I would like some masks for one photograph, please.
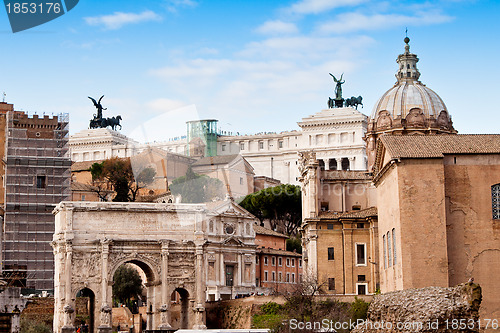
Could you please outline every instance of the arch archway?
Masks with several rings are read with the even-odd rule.
[[[90,333],[95,333],[95,329],[94,325],[95,319],[95,294],[92,290],[87,287],[83,287],[85,288],[79,290],[76,294],[76,298],[88,298],[87,304],[86,308],[89,316],[88,321],[86,320],[79,325],[81,326],[86,325],[87,327],[87,332]],[[84,332],[84,329],[82,329],[81,332]],[[78,327],[78,323],[76,323],[77,328]]]
[[[184,329],[188,328],[190,319],[189,312],[189,304],[190,302],[189,297],[189,293],[185,288],[179,287],[180,288],[175,288],[171,295],[170,299],[173,304],[172,313],[173,314],[172,319],[172,324],[173,328]]]

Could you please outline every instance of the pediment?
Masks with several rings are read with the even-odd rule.
[[[225,245],[242,246],[243,244],[243,242],[237,238],[233,236],[231,236],[227,238],[223,241],[224,246]]]
[[[252,219],[256,219],[255,216],[250,213],[242,207],[237,204],[232,200],[228,200],[223,202],[218,206],[213,209],[212,208],[212,213],[216,215],[220,215],[230,217],[240,217]]]

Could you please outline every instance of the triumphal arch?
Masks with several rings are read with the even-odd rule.
[[[146,277],[147,299],[147,330],[177,328],[205,329],[205,300],[221,299],[239,294],[248,294],[255,290],[255,234],[253,228],[256,218],[230,200],[206,204],[124,203],[92,202],[62,202],[55,207],[55,231],[52,245],[55,257],[54,295],[55,299],[54,332],[75,332],[75,301],[77,295],[86,295],[91,300],[90,311],[90,332],[108,333],[112,332],[112,288],[114,272],[124,263],[134,263],[144,271]],[[170,312],[171,296],[175,290],[181,295],[182,311],[179,325],[172,325]]]

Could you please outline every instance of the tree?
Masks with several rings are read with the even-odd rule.
[[[265,189],[252,194],[247,195],[240,203],[240,205],[258,218],[262,223],[264,219],[269,219],[273,231],[278,225],[282,227],[287,235],[295,235],[300,224],[302,215],[301,208],[301,194],[299,186],[287,184],[283,184],[278,186]]]
[[[208,202],[217,199],[222,199],[224,195],[224,187],[222,181],[216,178],[212,178],[206,175],[200,175],[193,172],[190,166],[189,166],[185,175],[174,179],[169,187],[170,190],[173,195],[180,195],[183,203],[197,203]]]
[[[115,157],[104,161],[100,163],[95,163],[91,166],[90,170],[92,177],[93,183],[99,196],[103,201],[107,201],[107,197],[103,195],[110,187],[114,190],[116,194],[112,201],[119,202],[135,201],[137,196],[138,191],[154,181],[156,172],[151,167],[147,167],[137,170],[135,178],[130,159],[122,159]]]
[[[116,271],[113,277],[113,283],[112,290],[114,298],[118,299],[121,303],[125,304],[129,302],[133,297],[138,297],[142,292],[142,280],[137,270],[127,265],[121,265]]]

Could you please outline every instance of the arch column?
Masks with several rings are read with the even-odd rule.
[[[70,332],[74,332],[75,328],[73,322],[74,305],[72,303],[71,285],[72,275],[72,261],[73,251],[72,244],[71,240],[67,240],[65,244],[65,274],[65,304],[63,308],[64,316],[64,324],[61,331],[63,333]]]
[[[355,157],[349,157],[349,164],[351,172],[353,170],[355,170]]]
[[[331,160],[328,158],[324,159],[323,159],[325,167],[326,172],[327,171],[330,170],[329,161]]]
[[[112,309],[108,302],[108,268],[109,250],[109,246],[112,240],[105,238],[100,240],[102,249],[101,256],[101,296],[101,305],[100,324],[98,328],[98,333],[111,333],[112,329],[112,317],[111,319]]]
[[[161,317],[159,329],[163,329],[167,330],[172,328],[170,324],[170,298],[168,294],[168,257],[169,253],[168,248],[168,240],[160,240],[161,246],[161,259],[162,257],[161,268],[162,272],[161,279],[161,298],[162,304],[160,308]],[[148,316],[148,327],[151,327]]]
[[[195,241],[196,247],[195,251],[196,255],[196,270],[196,290],[194,312],[195,310],[195,321],[193,329],[197,330],[202,329],[206,329],[205,320],[205,290],[203,280],[204,271],[203,258],[203,241]]]

